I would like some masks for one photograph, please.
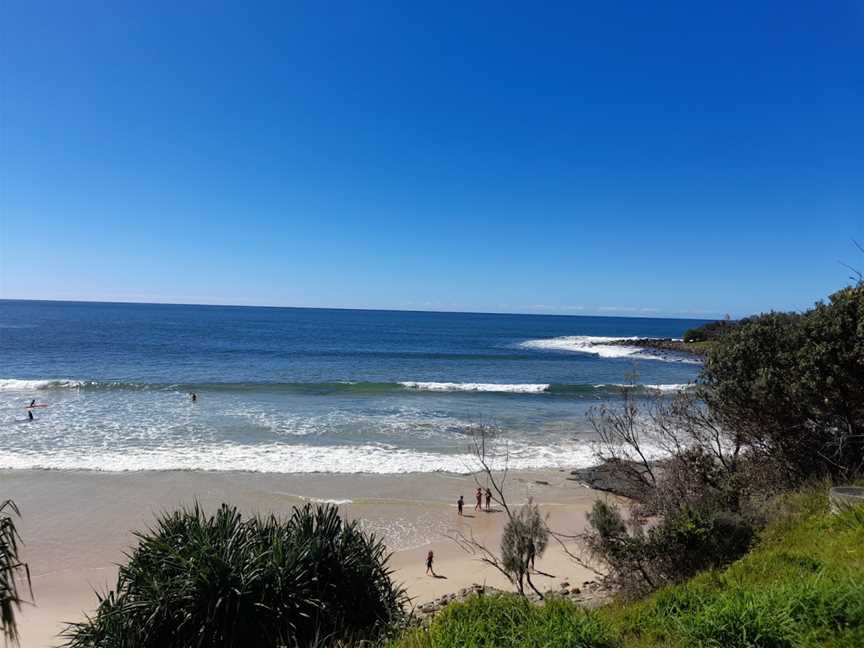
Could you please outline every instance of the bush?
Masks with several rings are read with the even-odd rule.
[[[700,395],[727,429],[733,430],[746,440],[748,447],[769,457],[783,468],[793,485],[816,475],[845,480],[853,478],[864,469],[864,391],[859,386],[864,383],[864,284],[841,290],[802,314],[771,313],[748,319],[719,339],[710,352],[702,373]]]
[[[586,611],[564,600],[552,600],[539,607],[519,596],[506,596],[475,597],[466,602],[451,604],[425,629],[415,630],[396,643],[394,648],[580,648],[611,648],[618,645],[611,632],[595,613]]]
[[[738,324],[729,320],[722,320],[709,323],[689,329],[685,332],[682,339],[686,342],[690,343],[697,342],[710,342],[718,339],[730,331]]]
[[[682,507],[667,514],[646,530],[637,526],[634,533],[629,533],[618,509],[598,500],[587,516],[591,530],[583,538],[593,556],[608,567],[608,578],[628,597],[638,597],[659,587],[681,582],[704,570],[724,566],[744,554],[752,543],[754,532],[752,525],[738,515],[727,511],[705,508]]]
[[[139,543],[120,570],[115,590],[102,597],[95,616],[83,623],[71,625],[66,634],[69,648],[150,648],[186,648],[190,646],[268,648],[279,646],[310,646],[325,640],[379,639],[401,619],[404,592],[392,584],[384,544],[341,519],[335,506],[297,507],[287,521],[274,517],[243,520],[236,509],[223,504],[214,516],[206,516],[198,506],[161,516],[151,532],[138,535]]]

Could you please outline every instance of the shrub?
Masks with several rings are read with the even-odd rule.
[[[753,540],[754,531],[751,525],[738,514],[716,509],[683,507],[667,514],[647,529],[637,526],[633,533],[629,533],[618,509],[598,500],[587,517],[591,530],[583,537],[592,555],[608,566],[608,577],[626,596],[637,597],[659,587],[684,581],[701,571],[726,565],[745,553]]]
[[[722,320],[720,321],[710,322],[700,326],[689,329],[683,334],[683,340],[688,343],[699,342],[709,342],[718,339],[733,329],[738,324],[729,320]]]
[[[400,620],[405,593],[391,582],[384,544],[341,519],[335,506],[297,507],[287,521],[275,517],[243,519],[236,509],[223,504],[213,516],[206,516],[198,506],[162,515],[151,532],[138,535],[139,543],[120,570],[115,590],[102,597],[95,616],[66,630],[69,648],[134,647],[185,648],[191,646],[270,648],[277,646],[310,646],[323,640],[378,639]]]
[[[450,604],[426,629],[414,630],[396,644],[396,648],[587,648],[611,648],[618,645],[611,632],[595,613],[585,611],[564,600],[551,600],[540,606],[533,605],[522,597],[506,596],[475,597],[463,603]]]
[[[748,319],[717,341],[710,353],[702,373],[700,395],[725,427],[742,435],[750,449],[766,455],[782,467],[793,485],[816,475],[846,480],[853,478],[864,469],[864,391],[859,387],[864,381],[864,284],[839,291],[802,314],[771,313]]]

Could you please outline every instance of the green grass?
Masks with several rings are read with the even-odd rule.
[[[552,601],[541,607],[535,606],[516,596],[488,596],[449,605],[427,628],[412,631],[395,644],[399,648],[611,648],[618,646],[611,632],[596,613],[586,612],[563,600]]]
[[[559,646],[641,648],[668,646],[676,648],[859,648],[864,646],[864,509],[852,510],[838,517],[828,513],[827,487],[791,495],[785,500],[786,514],[763,533],[756,549],[726,569],[705,572],[684,584],[667,588],[636,603],[614,603],[594,613],[585,613],[562,601],[536,609],[512,597],[498,597],[450,606],[434,620],[427,631],[414,631],[395,644],[399,648],[430,648],[536,646]]]

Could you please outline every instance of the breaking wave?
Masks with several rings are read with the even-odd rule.
[[[686,355],[673,352],[664,352],[658,349],[641,347],[636,344],[632,346],[620,343],[629,341],[634,342],[658,338],[618,337],[586,336],[564,336],[554,338],[530,340],[520,343],[522,348],[583,353],[596,355],[605,358],[627,358],[691,364],[700,364],[699,360]]]

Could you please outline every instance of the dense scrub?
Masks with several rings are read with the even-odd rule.
[[[738,323],[730,320],[720,320],[689,329],[682,336],[683,341],[689,343],[714,342],[732,330]]]
[[[223,505],[214,516],[206,516],[198,507],[163,515],[151,532],[139,535],[139,543],[120,570],[116,589],[103,598],[93,619],[69,627],[68,646],[76,648],[187,648],[192,646],[228,648],[264,648],[330,645],[343,640],[378,639],[395,628],[401,619],[404,593],[391,582],[385,549],[380,541],[361,532],[354,523],[344,522],[333,505],[297,508],[287,521],[275,517],[243,519],[236,509]]]
[[[844,288],[802,314],[771,313],[747,319],[728,333],[711,349],[700,379],[700,395],[720,425],[732,432],[749,449],[775,464],[787,482],[794,485],[814,476],[826,476],[836,479],[852,479],[864,469],[864,358],[864,284]]]

